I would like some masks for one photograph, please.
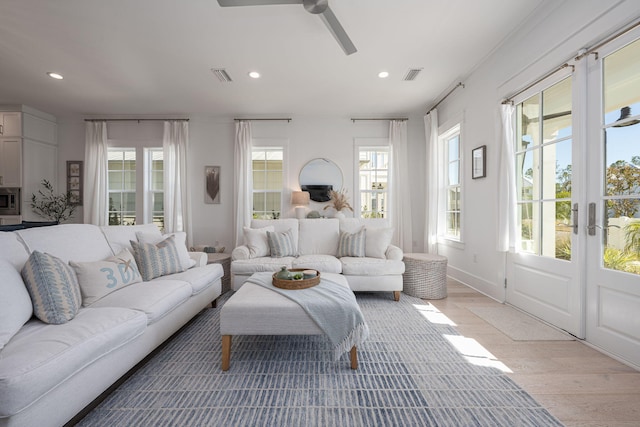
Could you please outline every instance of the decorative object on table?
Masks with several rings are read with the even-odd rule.
[[[326,205],[323,209],[334,208],[336,212],[334,216],[336,218],[342,218],[346,217],[342,211],[347,209],[352,211],[353,213],[353,209],[349,203],[347,195],[347,190],[343,188],[339,191],[330,190],[330,204]]]
[[[223,253],[227,247],[219,245],[219,241],[216,241],[214,245],[195,245],[190,248],[190,251],[195,252],[204,252],[208,254],[211,253]]]
[[[295,206],[296,217],[299,219],[303,219],[305,216],[305,206],[309,205],[310,199],[310,193],[306,191],[293,191],[291,198],[291,204]]]
[[[44,179],[41,183],[45,190],[38,190],[37,194],[33,193],[31,200],[31,207],[34,213],[51,221],[62,222],[70,218],[74,213],[78,205],[70,192],[56,195],[54,192],[53,186],[48,180]]]
[[[315,210],[313,210],[308,213],[306,217],[312,219],[322,218],[319,212]]]
[[[483,145],[472,150],[472,179],[482,178],[486,177],[486,145]]]
[[[403,275],[403,292],[412,296],[425,299],[441,299],[447,297],[446,273],[447,269],[447,258],[443,256],[423,253],[405,253],[403,259],[405,266],[405,272]]]
[[[205,204],[220,204],[220,166],[205,166]]]
[[[83,161],[67,161],[67,191],[71,196],[71,200],[77,205],[82,207],[83,201]]]
[[[282,266],[280,271],[276,273],[275,272],[274,278],[276,278],[282,280],[287,280],[290,278],[290,274],[286,266]]]
[[[317,285],[320,281],[320,272],[316,270],[304,269],[292,269],[288,270],[283,266],[281,271],[273,274],[272,279],[273,286],[283,289],[294,290],[306,289]],[[279,278],[280,274],[284,277],[283,270],[289,274],[289,279]],[[305,278],[305,273],[311,277]],[[315,276],[312,276],[312,272],[316,272]]]

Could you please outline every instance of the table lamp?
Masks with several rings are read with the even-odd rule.
[[[305,218],[305,206],[309,205],[310,197],[310,193],[306,191],[293,191],[291,198],[291,204],[295,206],[296,217],[299,219]]]

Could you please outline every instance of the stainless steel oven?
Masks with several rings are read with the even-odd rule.
[[[0,215],[20,215],[21,200],[20,195],[20,188],[0,188]]]

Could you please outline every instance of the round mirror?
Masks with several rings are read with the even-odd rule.
[[[330,200],[329,190],[341,191],[343,184],[343,179],[342,172],[338,166],[331,160],[324,158],[317,158],[308,162],[301,170],[299,176],[299,181],[302,191],[308,191],[310,194],[310,199],[319,202],[325,202]]]

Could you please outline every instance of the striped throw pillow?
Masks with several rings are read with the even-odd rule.
[[[132,247],[135,260],[141,275],[144,281],[148,281],[161,276],[181,272],[185,270],[180,261],[180,258],[175,243],[175,237],[173,235],[155,244],[145,243],[141,243],[131,240],[130,243]]]
[[[31,298],[35,316],[43,322],[51,324],[63,324],[74,318],[81,306],[82,301],[80,289],[74,270],[62,260],[49,254],[33,251],[21,271],[22,277]]]
[[[293,237],[291,229],[290,229],[285,232],[275,232],[267,231],[267,235],[270,251],[271,257],[277,257],[296,256],[296,255],[293,243]]]
[[[342,232],[340,236],[339,244],[337,253],[337,257],[365,257],[365,241],[366,231],[364,227],[355,233]]]

